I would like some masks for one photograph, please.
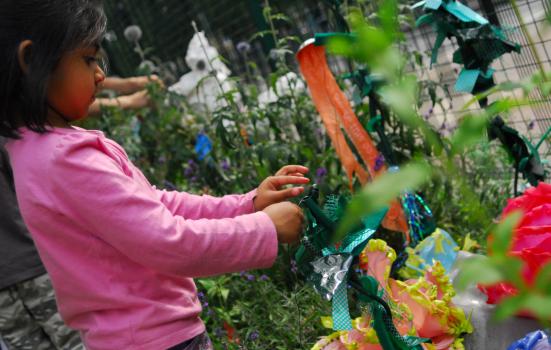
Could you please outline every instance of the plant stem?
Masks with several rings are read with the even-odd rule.
[[[522,31],[528,41],[530,49],[535,59],[543,79],[543,81],[547,81],[547,77],[545,71],[542,61],[538,53],[533,39],[526,27],[526,25],[518,7],[516,0],[511,0],[511,4],[520,25]]]

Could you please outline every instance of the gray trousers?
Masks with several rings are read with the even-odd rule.
[[[58,312],[53,289],[48,275],[45,274],[37,277],[0,290],[0,334],[9,350],[85,350],[78,333],[65,325]]]

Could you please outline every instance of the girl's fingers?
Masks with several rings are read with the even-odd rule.
[[[273,202],[274,203],[280,202],[294,197],[298,196],[304,192],[304,188],[302,187],[292,187],[294,188],[289,188],[282,190],[273,192],[272,196]]]
[[[296,174],[306,174],[309,170],[307,167],[299,165],[286,165],[281,168],[275,175],[278,176]]]
[[[274,176],[269,178],[272,185],[278,188],[282,186],[293,184],[297,184],[297,185],[309,183],[309,179],[303,176]]]

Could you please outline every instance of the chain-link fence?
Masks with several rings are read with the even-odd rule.
[[[542,0],[523,0],[516,2],[528,33],[534,42],[534,48],[530,47],[528,40],[521,27],[519,19],[508,1],[472,0],[467,4],[482,14],[493,24],[501,26],[506,32],[510,40],[520,44],[522,48],[520,54],[515,53],[505,54],[495,62],[492,66],[496,71],[494,76],[497,83],[527,79],[540,69],[540,64],[545,71],[551,71],[551,27],[546,19],[546,15],[549,11],[549,2]],[[453,88],[459,72],[460,66],[452,62],[452,55],[458,46],[446,39],[440,50],[437,63],[429,67],[430,55],[436,36],[431,26],[413,29],[407,33],[407,44],[409,50],[424,53],[425,63],[422,69],[417,68],[419,76],[424,79],[428,79],[439,82],[441,86],[447,86],[451,96],[444,101],[444,108],[434,108],[435,127],[445,128],[453,126],[456,122],[462,108],[473,96],[469,94],[455,92]],[[551,100],[543,98],[540,92],[536,90],[529,97],[534,104],[513,110],[509,116],[504,116],[508,123],[522,134],[536,143],[551,126]],[[550,138],[540,148],[541,159],[550,159],[551,155]],[[517,99],[522,97],[520,90],[510,93],[501,93],[502,97],[508,96]],[[425,114],[431,107],[427,101],[424,107]],[[470,109],[477,109],[478,105],[474,103]]]
[[[105,47],[109,54],[113,73],[121,75],[132,75],[142,59],[133,49],[133,44],[125,40],[123,33],[127,26],[137,24],[142,28],[143,36],[140,42],[147,58],[161,62],[171,62],[177,75],[187,71],[184,58],[188,43],[193,34],[192,21],[196,22],[199,29],[205,31],[208,38],[226,60],[234,75],[250,74],[250,62],[254,62],[255,75],[266,79],[274,67],[269,54],[274,45],[274,40],[270,35],[253,38],[255,34],[269,29],[262,12],[265,0],[242,0],[236,1],[204,0],[200,3],[189,0],[121,0],[104,2],[110,21],[111,41],[107,41]],[[504,55],[491,66],[496,69],[495,82],[514,81],[528,78],[540,68],[539,63],[547,71],[551,71],[551,27],[545,18],[550,6],[548,0],[518,0],[517,4],[526,27],[534,42],[535,47],[531,48],[509,1],[499,0],[468,0],[467,5],[484,15],[490,22],[503,28],[511,40],[523,46],[520,54],[514,53]],[[459,65],[452,63],[452,53],[458,47],[447,39],[441,48],[437,63],[430,67],[430,54],[436,35],[430,26],[411,28],[406,33],[406,50],[422,54],[424,65],[414,67],[421,79],[429,79],[448,89],[449,95],[440,90],[443,108],[430,106],[428,98],[422,110],[425,114],[431,109],[431,120],[435,126],[445,132],[456,124],[463,105],[473,97],[469,94],[456,93],[453,88],[460,69]],[[282,12],[289,18],[289,22],[280,21],[276,23],[279,38],[286,36],[296,36],[299,42],[291,44],[291,49],[296,50],[300,42],[319,32],[335,31],[334,20],[330,10],[323,2],[310,0],[290,1],[271,0],[270,4],[275,12]],[[536,142],[551,125],[551,101],[543,98],[536,90],[530,97],[536,104],[519,108],[504,117],[508,123],[529,139]],[[543,159],[551,158],[550,139],[539,148]],[[336,73],[346,72],[347,68],[342,62],[331,58]],[[250,44],[250,51],[245,54],[237,49],[241,41]],[[514,98],[520,97],[519,92],[507,93]],[[479,108],[475,102],[471,108]]]

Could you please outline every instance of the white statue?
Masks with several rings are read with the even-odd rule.
[[[292,72],[289,72],[284,75],[280,76],[276,81],[275,86],[275,90],[271,87],[267,90],[258,95],[258,100],[259,106],[263,107],[270,103],[275,102],[279,99],[279,97],[292,95],[292,93],[296,95],[304,91],[305,89],[305,85],[303,81],[298,77],[296,73]]]
[[[185,59],[186,62],[191,71],[183,75],[178,82],[168,88],[169,90],[183,96],[186,96],[189,103],[195,108],[211,112],[222,106],[227,105],[226,100],[220,95],[234,89],[232,82],[228,79],[231,73],[229,69],[222,61],[216,48],[210,45],[204,33],[205,32],[198,32],[193,37],[189,43]]]

